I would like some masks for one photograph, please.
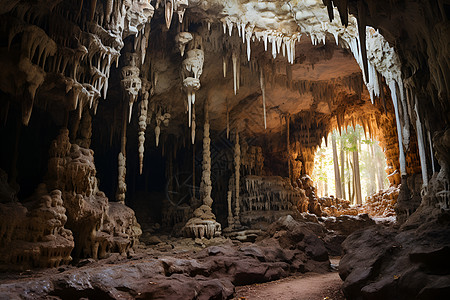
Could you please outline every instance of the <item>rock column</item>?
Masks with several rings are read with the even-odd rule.
[[[193,216],[186,224],[183,229],[183,234],[186,236],[196,238],[212,238],[221,234],[221,224],[217,222],[211,208],[213,201],[211,197],[212,186],[211,177],[211,162],[210,143],[211,141],[209,135],[209,122],[208,105],[205,103],[205,122],[204,126],[203,149],[202,176],[200,187],[200,194],[202,205],[194,211]]]
[[[235,206],[234,225],[239,227],[240,223],[240,216],[239,218],[240,210],[240,201],[239,197],[240,187],[240,156],[241,154],[239,140],[239,133],[236,129],[236,139],[234,151],[234,155],[235,175]]]

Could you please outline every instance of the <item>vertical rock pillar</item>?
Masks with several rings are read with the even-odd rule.
[[[126,53],[125,57],[125,66],[122,68],[121,73],[122,80],[121,81],[122,88],[124,92],[124,97],[128,101],[128,105],[124,104],[123,115],[123,120],[121,146],[121,151],[118,156],[118,186],[116,194],[116,200],[121,203],[125,203],[126,184],[125,180],[126,174],[126,143],[127,119],[130,123],[132,112],[133,103],[136,102],[138,94],[141,89],[141,80],[139,77],[140,69],[137,67],[139,58],[137,53]],[[128,107],[128,117],[127,114],[127,105]]]
[[[194,211],[193,216],[186,224],[182,230],[184,235],[188,237],[199,238],[212,238],[221,234],[221,224],[217,222],[211,208],[213,201],[211,197],[212,186],[211,177],[211,162],[210,143],[211,141],[209,135],[209,120],[208,105],[205,101],[205,119],[203,139],[203,150],[202,173],[202,177],[200,187],[200,196],[202,203],[202,205]]]
[[[200,198],[203,204],[208,206],[211,208],[213,201],[211,197],[212,186],[211,179],[211,160],[210,143],[211,141],[209,135],[209,128],[210,130],[209,119],[208,106],[209,105],[205,104],[205,120],[203,136],[203,149],[202,172],[202,177],[200,185]]]
[[[239,227],[240,223],[240,201],[239,197],[240,189],[240,156],[241,154],[239,140],[239,133],[237,129],[236,131],[236,139],[234,151],[234,155],[235,175],[235,206],[234,225]]]

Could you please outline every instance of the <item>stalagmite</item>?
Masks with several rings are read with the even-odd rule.
[[[227,60],[225,56],[223,56],[223,76],[225,79],[227,72]]]
[[[155,135],[155,142],[157,148],[159,145],[159,141],[161,129],[160,130],[161,120],[161,110],[160,107],[156,115],[155,122],[156,120]]]
[[[200,188],[201,199],[204,205],[211,207],[212,203],[211,195],[211,191],[212,187],[210,175],[211,175],[211,163],[210,142],[211,142],[209,134],[209,118],[208,105],[206,100],[205,105],[205,120],[203,136],[203,147],[202,176],[202,180]]]
[[[230,227],[232,226],[234,221],[232,209],[232,192],[230,189],[227,193],[227,200],[228,216],[227,220],[228,222],[228,226]]]
[[[286,126],[287,144],[287,153],[288,159],[287,157],[288,169],[288,177],[291,183],[292,183],[291,172],[291,163],[290,144],[290,115],[289,113],[286,117]]]
[[[206,99],[205,104],[205,120],[203,136],[203,149],[202,172],[202,176],[200,186],[200,197],[203,204],[194,211],[193,216],[185,225],[182,230],[183,234],[189,237],[200,238],[211,238],[221,235],[221,224],[215,221],[215,216],[211,209],[213,201],[211,197],[212,186],[211,177],[211,159],[210,144],[211,142],[209,134],[209,119],[208,104]]]
[[[235,206],[234,223],[236,226],[240,225],[240,201],[239,197],[240,185],[240,156],[241,156],[239,140],[239,134],[238,130],[236,130],[235,137],[234,159],[235,173]]]
[[[229,112],[228,101],[228,97],[226,100],[226,115],[227,129],[226,133],[227,135],[227,139],[229,139],[230,128],[229,125]]]
[[[127,189],[126,180],[126,142],[127,120],[127,108],[126,110],[127,105],[124,105],[122,120],[122,124],[121,147],[121,151],[118,156],[118,185],[116,195],[116,201],[123,203],[125,202],[125,194]]]

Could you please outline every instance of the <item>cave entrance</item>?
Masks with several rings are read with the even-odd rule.
[[[391,191],[395,187],[389,187],[388,175],[385,170],[388,170],[385,153],[379,141],[366,135],[362,126],[357,124],[355,127],[349,125],[346,129],[339,132],[335,129],[323,140],[322,144],[316,152],[314,160],[314,168],[311,174],[317,190],[317,196],[322,198],[333,197],[343,199],[349,201],[351,205],[362,208],[357,212],[366,212],[374,216],[386,216],[394,214],[394,201],[385,201],[391,193],[396,191]]]

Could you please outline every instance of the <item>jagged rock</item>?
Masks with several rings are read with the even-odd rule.
[[[411,226],[405,226],[400,230],[396,230],[379,225],[360,230],[349,236],[343,243],[344,255],[340,263],[339,270],[341,278],[345,280],[343,288],[344,294],[350,299],[371,299],[375,298],[394,299],[409,299],[413,298],[424,299],[435,299],[444,297],[450,288],[449,265],[445,257],[450,247],[450,231],[448,225],[444,225],[437,219],[431,221],[429,217],[425,222]],[[412,217],[417,214],[429,213],[428,211],[417,210]]]
[[[61,189],[67,216],[67,227],[72,230],[75,242],[74,256],[78,258],[91,257],[96,259],[105,257],[108,252],[118,252],[125,255],[133,248],[142,232],[132,210],[121,203],[109,203],[103,192],[99,191],[93,155],[93,151],[70,143],[67,129],[63,129],[58,137],[51,146],[48,170],[49,187]]]
[[[49,193],[45,185],[41,185],[36,192],[31,201],[24,204],[17,202],[11,202],[1,203],[6,200],[11,200],[3,198],[0,203],[0,269],[12,270],[10,269],[21,270],[38,267],[43,268],[57,267],[63,264],[67,264],[73,259],[70,255],[74,246],[74,240],[71,231],[65,228],[67,218],[66,213],[61,196],[61,191],[55,189]]]
[[[347,216],[345,215],[337,217],[331,217],[323,218],[323,222],[325,226],[328,230],[332,230],[344,235],[347,236],[359,229],[370,226],[375,225],[375,221],[374,221],[366,214],[360,214],[356,216]]]

